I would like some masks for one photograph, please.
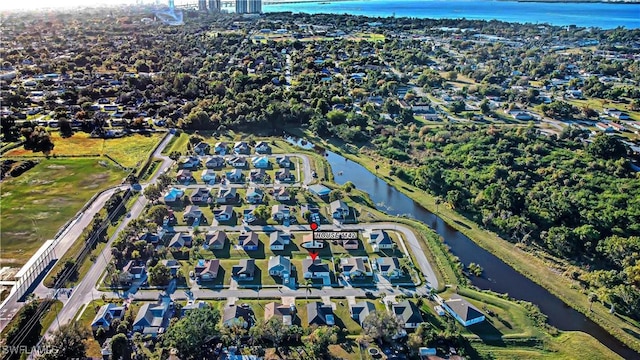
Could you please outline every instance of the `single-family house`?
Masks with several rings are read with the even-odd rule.
[[[255,212],[256,206],[252,205],[248,208],[243,210],[243,221],[249,224],[252,223],[257,220]]]
[[[201,203],[205,203],[205,204],[209,202],[211,198],[211,196],[208,188],[203,187],[199,187],[192,190],[190,197],[190,200],[192,204]]]
[[[485,320],[485,315],[473,305],[459,295],[455,294],[450,297],[450,299],[445,301],[442,305],[453,317],[465,327],[481,322]]]
[[[190,312],[193,310],[202,309],[208,306],[206,302],[202,301],[195,302],[189,301],[186,305],[181,308],[181,316],[185,316]]]
[[[245,329],[249,329],[254,325],[255,321],[255,315],[253,311],[250,306],[246,304],[240,305],[230,305],[226,307],[224,311],[222,320],[224,326],[228,327],[239,326]]]
[[[291,196],[287,188],[282,186],[283,187],[274,187],[273,192],[273,196],[275,200],[280,201],[289,201],[291,200]]]
[[[220,267],[220,263],[219,259],[206,259],[202,263],[198,263],[195,268],[195,273],[198,278],[202,281],[210,281],[215,280],[218,276],[219,269]]]
[[[190,170],[182,169],[178,171],[176,175],[176,180],[179,182],[185,182],[192,181],[193,179],[192,173]]]
[[[180,189],[175,188],[171,188],[163,195],[163,200],[165,203],[169,203],[173,202],[180,201],[184,195],[184,191]]]
[[[218,156],[212,156],[206,160],[205,165],[208,169],[216,169],[224,167],[225,162],[223,157]]]
[[[126,310],[124,306],[119,306],[113,303],[109,303],[100,307],[91,323],[91,327],[93,331],[97,331],[99,327],[107,331],[110,330],[110,327],[114,320],[117,319],[121,320],[124,316]]]
[[[266,169],[270,168],[270,162],[268,157],[266,156],[257,156],[252,158],[252,163],[255,168],[262,169]]]
[[[233,206],[229,205],[223,205],[218,208],[214,209],[213,212],[215,220],[220,221],[229,221],[233,216],[234,215]]]
[[[281,168],[290,168],[291,166],[291,162],[289,156],[284,156],[282,157],[278,157],[277,156],[276,161]]]
[[[247,142],[241,141],[239,141],[235,143],[233,149],[234,153],[239,154],[250,154],[250,147]]]
[[[180,264],[177,260],[171,259],[166,259],[161,261],[161,263],[169,269],[171,276],[176,276],[180,268]]]
[[[368,315],[375,312],[375,306],[372,302],[366,301],[362,301],[357,303],[351,304],[349,309],[351,318],[360,324],[361,326]]]
[[[285,305],[275,302],[271,302],[266,304],[264,309],[265,317],[265,321],[268,321],[272,318],[277,318],[281,320],[284,325],[289,326],[293,325],[297,313],[295,305]]]
[[[156,303],[146,303],[141,306],[133,323],[133,330],[154,337],[162,333],[169,323],[170,313],[169,309],[172,302],[170,298],[162,298]]]
[[[349,216],[350,211],[349,207],[344,201],[340,200],[336,200],[330,203],[330,211],[333,218],[342,220]]]
[[[302,260],[302,267],[303,277],[306,279],[328,279],[330,275],[330,270],[328,264],[320,262],[320,259],[313,260],[308,258]]]
[[[513,110],[515,111],[511,111],[510,114],[514,119],[525,121],[531,120],[533,119],[532,115],[525,111]]]
[[[290,218],[290,208],[285,205],[279,204],[277,205],[273,205],[272,208],[271,214],[273,219],[278,221],[282,221]]]
[[[214,170],[210,169],[204,169],[201,174],[201,178],[204,183],[214,184],[217,180],[217,176]]]
[[[148,244],[157,245],[160,239],[160,237],[158,234],[149,232],[148,231],[138,235],[138,239],[141,240],[146,241]]]
[[[129,283],[134,280],[138,280],[143,278],[146,274],[145,264],[135,260],[130,260],[123,268],[120,277],[123,282]]]
[[[276,182],[281,183],[290,183],[295,181],[295,177],[290,171],[288,168],[284,168],[275,172],[275,178]]]
[[[214,144],[214,150],[215,154],[225,155],[227,152],[228,148],[228,144],[225,142],[216,142],[218,143]]]
[[[232,277],[238,281],[249,281],[253,280],[255,272],[255,259],[241,259],[238,265],[234,265],[232,268]]]
[[[202,210],[196,205],[190,205],[185,208],[185,210],[183,214],[183,221],[184,221],[189,224],[195,221],[199,221],[203,216]]]
[[[268,270],[270,275],[273,276],[281,277],[285,283],[286,283],[292,274],[292,266],[290,258],[285,256],[277,255],[279,256],[271,256],[268,263]]]
[[[169,243],[168,247],[174,249],[178,249],[184,247],[191,247],[192,243],[192,237],[190,234],[186,233],[181,233],[179,232],[174,234]]]
[[[221,187],[218,191],[216,198],[216,203],[221,204],[230,204],[235,203],[239,200],[236,188],[233,188]]]
[[[358,250],[360,247],[360,243],[359,239],[346,239],[342,241],[342,246],[347,250]]]
[[[270,234],[270,249],[272,250],[279,251],[283,251],[285,247],[285,246],[289,244],[291,240],[291,234],[280,231],[275,231]]]
[[[327,197],[331,191],[332,190],[323,185],[319,184],[309,185],[308,189],[310,192],[320,197]]]
[[[243,178],[242,170],[238,169],[234,169],[225,173],[225,177],[229,182],[234,183],[238,183],[242,182]]]
[[[210,145],[204,142],[201,142],[196,145],[193,148],[194,153],[198,155],[208,155],[210,151]]]
[[[350,257],[340,259],[340,266],[342,270],[342,274],[345,276],[354,278],[355,277],[373,276],[371,267],[368,258],[364,257]]]
[[[227,163],[231,166],[235,167],[236,168],[245,168],[247,165],[247,161],[245,157],[237,156],[236,157],[232,157],[227,160]]]
[[[599,122],[594,126],[600,130],[607,133],[613,132],[614,130],[610,123],[604,124],[606,123]]]
[[[224,248],[226,244],[227,239],[227,235],[225,231],[221,230],[216,230],[214,231],[210,231],[205,234],[204,245],[202,246],[206,249],[215,250],[219,250]]]
[[[263,141],[260,141],[256,143],[255,148],[255,152],[259,154],[270,154],[271,152],[271,148],[269,144],[267,142]]]
[[[248,203],[253,204],[257,204],[261,203],[264,197],[264,191],[261,189],[254,187],[248,187],[247,191],[245,199],[246,199]]]
[[[180,160],[179,165],[180,169],[191,169],[189,170],[197,169],[200,165],[200,159],[196,156],[189,156]]]
[[[246,251],[254,251],[258,250],[260,243],[258,235],[256,232],[251,231],[249,232],[241,233],[239,237],[239,243],[243,248]]]
[[[406,300],[399,303],[392,305],[392,310],[395,315],[400,321],[405,329],[414,329],[418,327],[423,321],[423,319],[419,309],[414,303],[408,300]]]
[[[382,276],[388,279],[396,279],[402,276],[403,272],[400,265],[398,257],[382,257],[376,259],[376,265],[379,272]]]
[[[385,230],[371,230],[369,237],[369,242],[373,250],[377,252],[383,249],[393,249],[394,245],[393,241]]]
[[[307,318],[309,326],[313,325],[324,326],[331,326],[335,325],[335,320],[332,306],[328,305],[318,302],[312,302],[307,305]]]
[[[609,125],[615,130],[619,132],[623,132],[627,130],[626,129],[623,125],[617,123],[611,122]]]
[[[630,119],[629,115],[624,112],[621,111],[614,108],[607,108],[602,111],[608,116],[616,118],[620,120],[628,120]]]
[[[253,182],[265,182],[268,176],[265,170],[266,169],[254,169],[250,171],[250,180]]]

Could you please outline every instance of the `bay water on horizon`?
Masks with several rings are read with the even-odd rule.
[[[605,29],[610,29],[622,26],[629,29],[640,28],[640,4],[608,3],[544,2],[527,2],[492,0],[350,0],[346,1],[326,1],[295,3],[272,4],[263,6],[263,12],[288,12],[316,14],[320,13],[362,15],[373,17],[404,17],[446,19],[493,20],[521,23],[546,23],[559,26],[575,25],[582,27],[597,27]]]

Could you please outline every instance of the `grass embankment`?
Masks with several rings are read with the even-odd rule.
[[[523,250],[492,232],[481,228],[475,223],[445,205],[436,206],[435,197],[403,181],[396,176],[379,175],[383,180],[412,199],[431,212],[435,213],[451,226],[465,235],[525,276],[542,286],[575,309],[583,313],[633,349],[640,352],[640,340],[632,335],[640,333],[640,329],[631,322],[609,313],[608,309],[600,304],[593,304],[592,311],[589,311],[589,303],[587,295],[581,291],[579,285],[574,281],[562,275],[543,259]],[[297,133],[317,145],[322,144],[331,150],[365,167],[374,174],[376,165],[380,165],[377,174],[389,174],[392,165],[389,160],[378,156],[371,151],[349,150],[354,146],[348,147],[338,141],[326,141],[306,131]],[[564,333],[565,337],[570,337],[572,333]],[[447,260],[436,260],[436,264]],[[592,337],[584,335],[596,342]],[[611,356],[616,357],[611,351]]]
[[[65,254],[60,258],[49,272],[43,281],[43,285],[50,288],[55,287],[55,277],[64,269],[66,261],[70,260],[74,261],[78,267],[78,276],[70,279],[63,284],[59,284],[60,287],[72,287],[79,283],[85,276],[88,272],[98,256],[99,256],[106,246],[106,242],[115,232],[120,223],[121,218],[127,213],[127,209],[131,208],[133,204],[138,198],[139,194],[134,194],[125,202],[125,207],[116,214],[107,228],[104,242],[98,240],[90,250],[85,249],[86,239],[91,229],[86,228]],[[103,219],[107,219],[107,211],[103,208],[99,213]],[[124,191],[119,194],[123,195]]]
[[[133,167],[147,159],[149,153],[163,137],[164,133],[154,133],[146,135],[134,135],[113,139],[105,139],[91,138],[88,133],[79,132],[68,138],[62,138],[58,132],[51,132],[51,138],[54,144],[54,148],[49,155],[52,156],[67,156],[72,157],[109,155],[124,167]],[[9,157],[46,157],[41,153],[33,153],[32,151],[21,148],[17,148],[7,152],[4,156]]]
[[[18,266],[24,264],[46,239],[50,239],[55,235],[62,225],[69,221],[96,192],[120,183],[126,174],[109,160],[96,158],[78,158],[74,159],[42,159],[38,165],[16,178],[5,179],[2,184],[2,198],[0,209],[2,215],[0,237],[0,265],[9,265]]]

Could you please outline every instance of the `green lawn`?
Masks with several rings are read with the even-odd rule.
[[[63,224],[70,220],[95,193],[109,187],[120,183],[126,174],[107,159],[91,158],[76,158],[74,159],[42,159],[39,164],[19,177],[5,180],[2,185],[2,198],[0,209],[2,215],[0,237],[0,264],[18,266],[24,264],[35,251],[41,246],[44,241],[53,237]]]
[[[155,133],[147,135],[134,135],[113,139],[103,139],[91,138],[88,133],[79,132],[68,138],[61,138],[59,132],[51,132],[51,138],[55,146],[50,155],[55,156],[71,156],[108,155],[112,157],[122,165],[126,167],[133,167],[147,159],[151,151],[163,137],[163,133]],[[16,148],[3,155],[7,157],[44,157],[43,153],[33,153],[32,151],[21,148]]]

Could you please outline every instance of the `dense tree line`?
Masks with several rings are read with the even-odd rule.
[[[637,250],[640,231],[640,179],[629,167],[624,146],[613,137],[601,135],[585,146],[581,138],[569,138],[570,133],[559,139],[539,135],[532,127],[506,130],[489,127],[451,127],[444,130],[421,130],[421,147],[429,149],[429,156],[421,158],[421,166],[407,172],[407,179],[418,187],[444,199],[452,207],[512,242],[541,247],[554,254],[591,270],[582,280],[601,294],[601,298],[635,317],[640,318],[639,306],[640,296],[640,263]]]

